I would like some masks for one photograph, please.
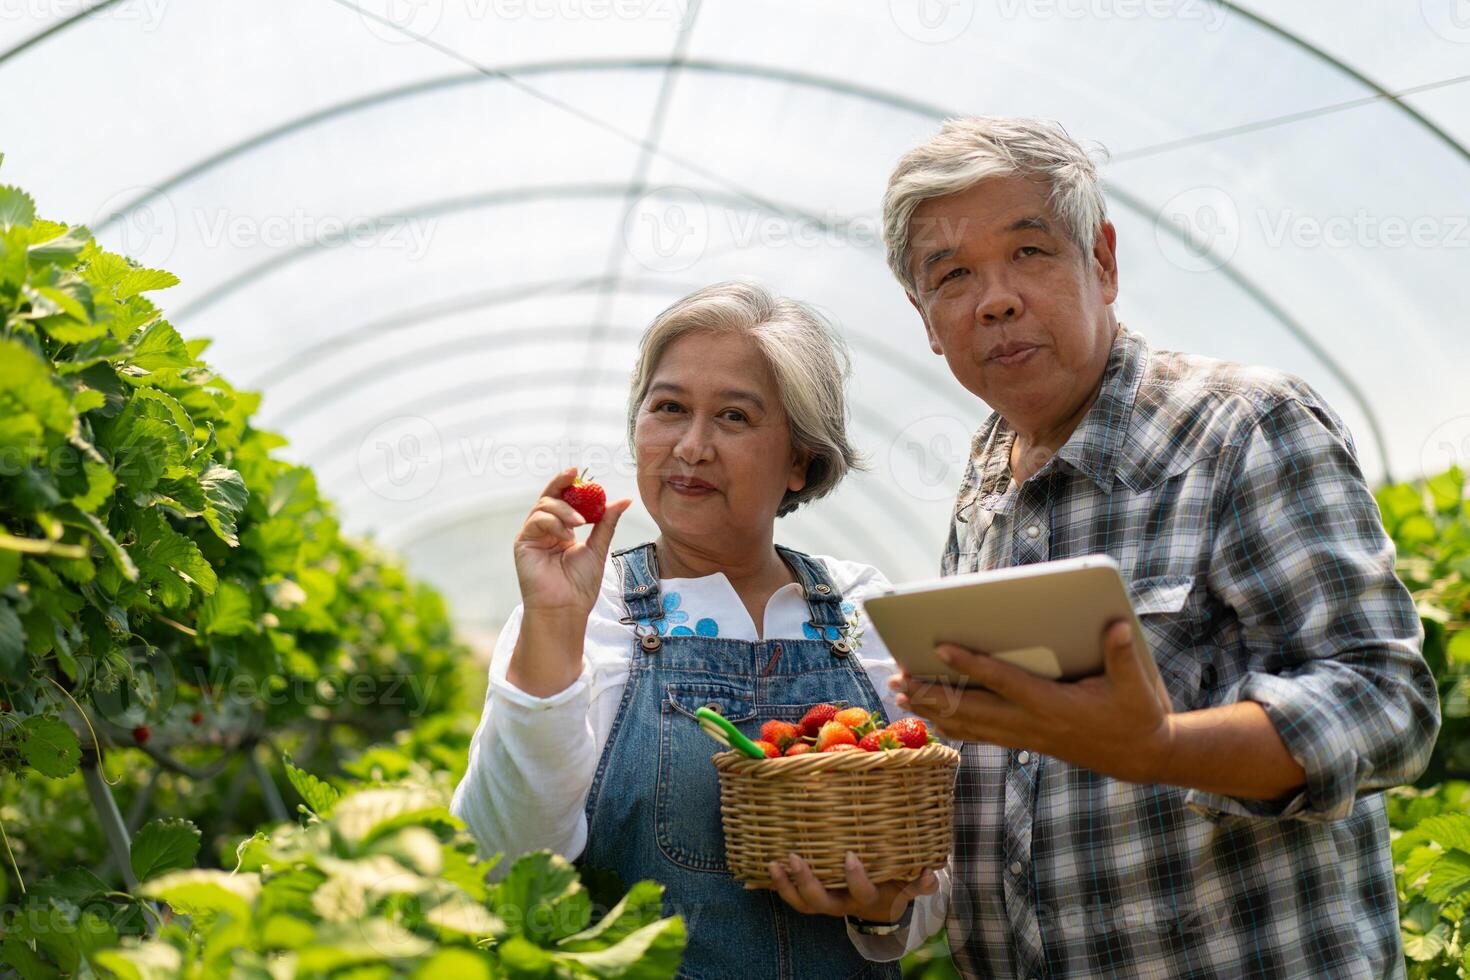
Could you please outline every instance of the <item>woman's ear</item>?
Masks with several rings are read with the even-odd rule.
[[[812,454],[808,450],[792,448],[792,465],[788,477],[788,490],[795,492],[802,490],[807,482],[807,476],[812,460]]]

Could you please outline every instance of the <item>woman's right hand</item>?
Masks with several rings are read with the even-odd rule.
[[[610,544],[620,516],[632,505],[628,498],[608,503],[603,519],[596,524],[585,542],[579,542],[574,529],[587,523],[573,507],[561,498],[562,492],[573,484],[577,471],[574,466],[556,474],[543,491],[514,542],[515,565],[526,617],[568,619],[584,625],[599,595]]]

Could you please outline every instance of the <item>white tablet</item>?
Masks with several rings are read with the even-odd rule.
[[[987,654],[1049,679],[1072,680],[1103,672],[1101,639],[1108,624],[1120,618],[1131,623],[1138,643],[1146,642],[1115,561],[1107,555],[1094,555],[960,575],[899,586],[863,602],[868,616],[895,660],[914,677],[965,678],[936,657],[934,645],[946,641]]]

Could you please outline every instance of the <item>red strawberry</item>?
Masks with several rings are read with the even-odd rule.
[[[772,743],[784,751],[801,736],[801,732],[797,726],[785,721],[775,720],[769,720],[762,725],[760,732],[760,739]]]
[[[201,712],[196,711],[191,715],[190,720],[194,725],[198,725],[202,724],[204,717]]]
[[[849,743],[841,743],[832,745],[821,751],[825,753],[831,753],[849,751],[861,751],[857,745]]]
[[[821,752],[826,751],[834,745],[845,744],[856,746],[857,738],[849,727],[834,720],[823,724],[819,730],[815,746],[816,751]]]
[[[561,493],[562,499],[568,503],[590,524],[596,524],[604,517],[606,508],[606,495],[604,490],[598,483],[585,480],[586,471]]]
[[[136,744],[143,745],[147,743],[151,735],[150,728],[146,725],[140,725],[135,727],[132,731]]]
[[[910,748],[923,748],[929,741],[929,734],[923,721],[913,717],[898,719],[888,726],[885,731],[894,735],[903,746]]]
[[[886,730],[875,730],[864,736],[859,743],[859,747],[865,751],[872,752],[902,748],[903,746],[896,735]]]
[[[852,728],[855,734],[861,737],[872,731],[876,726],[875,720],[872,714],[862,707],[850,707],[838,712],[833,719]]]
[[[785,752],[785,756],[795,756],[810,753],[814,751],[812,743],[799,741],[792,744]]]
[[[762,750],[768,758],[780,757],[783,751],[775,744],[766,740],[757,740],[753,743]]]
[[[816,737],[822,725],[832,720],[839,710],[836,706],[826,703],[821,703],[810,708],[803,716],[798,725],[805,737]]]

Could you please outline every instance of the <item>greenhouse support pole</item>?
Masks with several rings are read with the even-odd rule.
[[[130,840],[124,821],[113,797],[97,766],[96,757],[90,756],[81,762],[85,785],[108,843],[112,857],[118,869],[126,890],[131,894],[137,891],[138,883],[132,869],[130,857]]]
[[[273,820],[280,823],[289,821],[290,817],[287,811],[279,790],[261,756],[261,745],[251,746],[249,754],[250,765],[261,787],[263,797],[266,808]]]

